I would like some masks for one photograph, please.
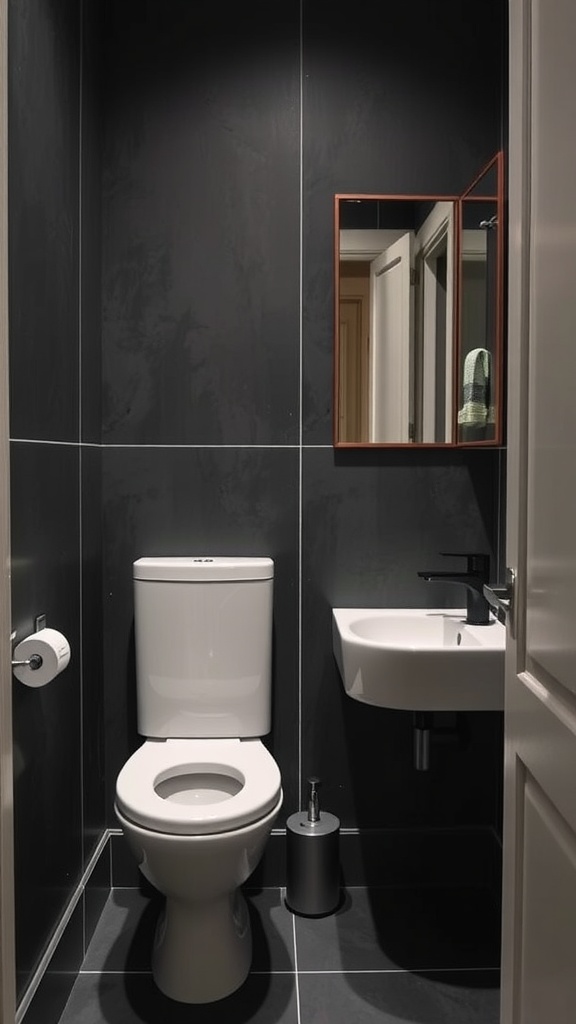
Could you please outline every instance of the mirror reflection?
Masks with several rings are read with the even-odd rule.
[[[493,443],[499,440],[501,417],[500,413],[502,321],[503,235],[500,218],[497,165],[493,162],[464,195],[459,206],[460,227],[459,292],[460,297],[457,438],[460,443]]]
[[[431,445],[493,443],[499,440],[501,383],[500,378],[502,319],[502,244],[499,223],[499,154],[461,196],[386,196],[354,194],[335,196],[336,250],[336,333],[334,375],[334,445]]]
[[[375,443],[448,442],[452,437],[453,293],[456,216],[454,200],[423,196],[408,198],[339,197],[338,305],[337,434],[338,442]]]

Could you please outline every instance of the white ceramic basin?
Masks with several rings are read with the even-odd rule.
[[[382,707],[417,710],[499,710],[503,708],[504,684],[505,627],[496,619],[486,626],[467,625],[465,611],[460,609],[405,609],[333,608],[333,650],[346,693],[356,700]]]

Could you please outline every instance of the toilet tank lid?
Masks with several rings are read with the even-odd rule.
[[[186,581],[206,581],[262,580],[272,578],[274,574],[274,564],[272,559],[267,557],[198,556],[189,556],[185,557],[142,557],[133,562],[133,578],[140,580]]]

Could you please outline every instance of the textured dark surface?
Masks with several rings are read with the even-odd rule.
[[[129,1024],[195,1021],[217,1024],[228,1022],[300,1024],[388,1021],[400,1024],[408,1020],[426,1024],[497,1024],[499,996],[499,916],[489,893],[477,889],[421,890],[351,889],[345,892],[338,912],[320,920],[294,916],[285,907],[283,889],[246,890],[253,928],[254,950],[251,972],[245,984],[233,995],[212,1005],[190,1007],[165,998],[155,987],[150,972],[150,954],[159,907],[158,901],[134,889],[115,889],[109,898],[59,1024]]]
[[[12,519],[12,621],[19,640],[34,632],[34,616],[46,612],[49,626],[59,629],[68,639],[72,650],[69,666],[49,685],[34,689],[14,680],[13,695],[16,945],[19,983],[25,983],[65,906],[81,871],[81,770],[80,624],[78,603],[80,594],[78,497],[79,485],[79,451],[76,447],[20,444],[13,444],[11,475]],[[41,494],[51,495],[49,501],[37,500]]]
[[[77,440],[79,397],[78,296],[79,239],[79,46],[80,8],[77,0],[27,0],[9,7],[9,184],[10,416],[12,437],[58,440]]]
[[[485,46],[478,46],[477,13],[471,6],[448,0],[440,5],[420,3],[388,5],[377,28],[372,0],[359,0],[352,17],[327,17],[323,4],[303,3],[304,68],[303,91],[303,418],[305,443],[330,445],[332,438],[332,359],[334,328],[333,193],[460,195],[502,145],[503,59],[505,8],[499,0],[491,0],[482,7],[482,36]]]
[[[35,615],[46,613],[48,625],[63,632],[71,646],[70,666],[46,688],[30,689],[15,681],[13,691],[15,806],[15,882],[18,991],[25,990],[102,834],[104,819],[100,453],[96,448],[80,447],[80,440],[100,441],[100,171],[95,153],[100,149],[100,113],[94,90],[94,28],[90,3],[77,0],[20,0],[9,4],[9,239],[10,415],[11,443],[12,623],[19,639],[33,632]],[[94,921],[81,902],[73,914],[77,927],[70,930],[65,962],[79,964],[84,953],[84,925]],[[81,40],[82,19],[86,46]]]
[[[500,455],[494,452],[334,452],[331,448],[333,253],[332,195],[336,190],[460,192],[500,145],[502,80],[501,4],[491,4],[484,15],[493,28],[486,53],[479,53],[471,20],[458,5],[388,13],[385,38],[374,33],[361,1],[352,24],[324,16],[317,5],[304,4],[301,49],[296,2],[273,14],[258,0],[233,13],[224,37],[217,12],[206,2],[190,7],[177,0],[167,5],[107,4],[104,35],[103,292],[104,587],[108,818],[117,771],[136,744],[131,643],[131,560],[146,553],[270,554],[276,561],[274,731],[267,740],[283,771],[286,815],[299,806],[299,771],[320,773],[327,807],[352,826],[497,824],[495,785],[500,755],[500,717],[487,715],[464,725],[465,747],[441,751],[429,779],[417,778],[411,766],[411,717],[357,707],[345,700],[332,655],[330,606],[345,604],[463,605],[463,595],[419,582],[415,572],[438,559],[440,550],[486,550],[497,558]],[[300,404],[304,410],[300,471]],[[267,450],[224,448],[263,444]],[[302,202],[302,252],[298,249]],[[302,100],[302,138],[297,117]]]
[[[362,708],[345,699],[332,656],[330,607],[351,604],[455,604],[455,594],[428,590],[415,571],[435,564],[440,550],[462,547],[489,551],[501,560],[503,455],[495,452],[334,452],[331,447],[333,319],[333,193],[350,191],[459,193],[503,142],[505,3],[491,0],[483,6],[480,46],[476,11],[450,0],[439,8],[424,1],[387,10],[383,31],[375,31],[372,2],[359,0],[350,19],[313,2],[250,0],[226,14],[208,1],[14,0],[10,5],[10,396],[12,435],[27,442],[12,445],[14,628],[30,631],[34,613],[46,611],[50,624],[69,632],[74,652],[68,676],[35,697],[15,690],[17,877],[19,979],[25,985],[105,823],[116,826],[111,803],[117,771],[139,741],[135,728],[131,562],[142,554],[263,554],[275,558],[274,661],[274,728],[266,740],[282,768],[286,815],[298,808],[306,773],[320,773],[324,805],[351,827],[396,830],[400,850],[410,829],[500,828],[501,715],[485,714],[461,718],[456,742],[437,745],[428,775],[412,771],[410,715]],[[276,1017],[294,1012],[294,990],[284,976],[274,976]],[[28,852],[45,818],[52,836],[41,866]],[[83,907],[89,930],[102,897],[96,890]],[[248,1002],[254,1011],[263,992],[257,979]],[[41,782],[31,786],[30,763]]]
[[[334,452],[329,449],[307,449],[303,459],[303,560],[306,570],[303,586],[303,663],[302,740],[304,776],[317,775],[323,780],[322,797],[326,808],[341,816],[342,824],[362,828],[478,825],[496,820],[496,787],[501,768],[501,713],[461,714],[454,723],[461,730],[459,741],[446,745],[432,743],[431,770],[423,773],[413,770],[412,713],[365,706],[346,697],[332,650],[332,607],[463,607],[466,596],[456,587],[428,584],[417,577],[418,569],[442,564],[441,551],[491,550],[497,522],[497,494],[494,486],[498,453],[412,452]],[[439,726],[447,723],[438,715]]]
[[[209,3],[173,2],[149,5],[143,18],[139,1],[108,5],[103,60],[105,144],[103,190],[104,241],[103,250],[104,369],[103,440],[110,443],[268,444],[298,442],[299,224],[299,4],[293,0],[278,7],[254,0],[227,11],[224,30],[221,9]]]

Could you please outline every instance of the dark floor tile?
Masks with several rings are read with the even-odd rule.
[[[66,972],[59,972],[48,970],[44,975],[23,1018],[23,1024],[59,1024],[63,1010],[71,993],[77,977],[76,973]]]
[[[150,957],[157,918],[163,901],[160,896],[150,898],[136,888],[116,888],[111,891],[87,951],[82,970],[91,971],[150,971]]]
[[[160,895],[148,896],[134,888],[118,888],[111,891],[88,949],[83,967],[87,971],[149,971],[151,954],[157,918],[164,901]],[[294,970],[292,917],[285,906],[280,889],[246,890],[246,896],[251,912],[254,948],[252,970],[262,972]]]
[[[84,926],[85,951],[88,948],[109,896],[111,888],[111,867],[110,846],[108,842],[100,855],[88,880],[84,894],[85,921]]]
[[[175,1002],[162,995],[148,974],[85,974],[79,976],[59,1024],[191,1024],[259,1024],[297,1024],[298,1017],[294,974],[252,974],[236,993],[214,1004],[192,1006]]]
[[[282,889],[277,888],[265,888],[258,890],[245,889],[245,894],[250,910],[253,935],[253,951],[252,970],[260,972],[294,971],[294,947],[292,915],[285,906]]]
[[[406,972],[368,973],[351,974],[305,974],[299,976],[300,1016],[302,1024],[404,1024],[411,1021],[420,1024],[499,1024],[499,978],[497,972],[471,972],[418,975]]]
[[[496,904],[484,889],[422,889],[352,888],[347,890],[343,905],[334,915],[319,919],[295,917],[298,969],[306,971],[362,971],[400,968],[411,970],[497,967],[500,957],[499,945],[500,921]]]

